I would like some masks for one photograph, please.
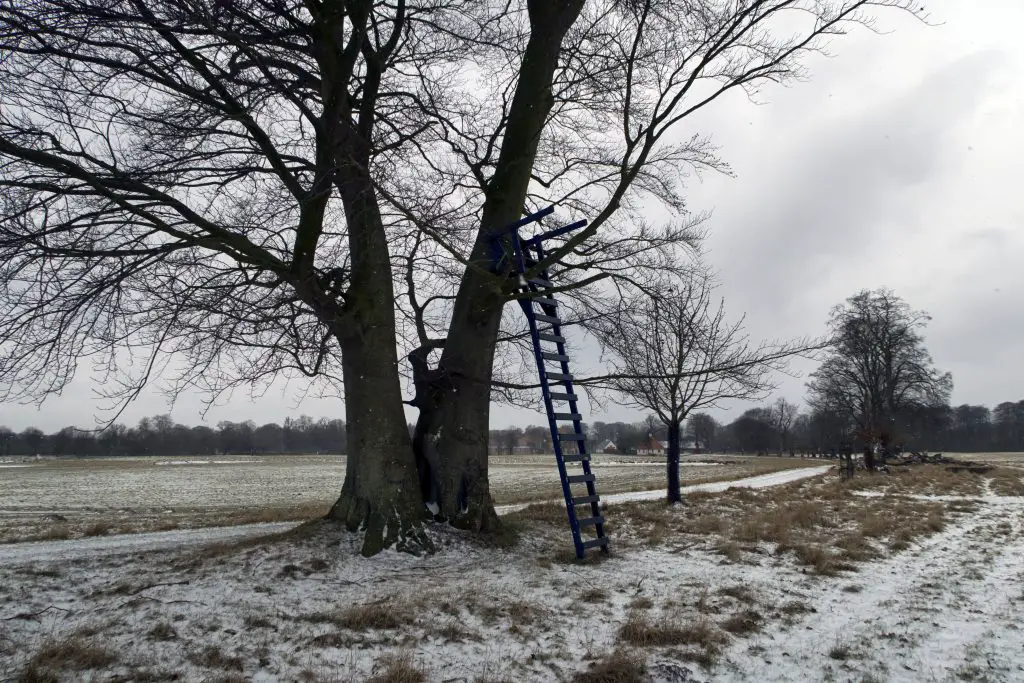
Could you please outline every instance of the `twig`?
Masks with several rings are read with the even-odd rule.
[[[9,621],[18,619],[25,620],[33,619],[41,615],[50,610],[58,610],[66,613],[71,612],[71,610],[53,605],[49,605],[49,606],[35,613],[18,613],[13,616],[0,619],[0,621]]]

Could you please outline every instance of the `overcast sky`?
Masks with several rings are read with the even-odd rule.
[[[756,106],[739,96],[719,103],[692,122],[693,132],[711,133],[735,172],[735,178],[709,176],[691,186],[691,208],[714,211],[706,247],[723,283],[721,289],[733,314],[747,313],[748,328],[754,337],[780,338],[824,333],[829,308],[861,289],[885,286],[934,317],[925,338],[938,368],[954,373],[953,403],[994,404],[1024,398],[1024,126],[1024,3],[1019,0],[930,0],[925,3],[938,26],[927,26],[889,13],[881,23],[888,36],[862,31],[833,42],[832,57],[810,59],[811,79],[787,88],[766,88]],[[91,428],[101,414],[85,380],[37,410],[36,406],[0,405],[0,424],[19,429],[33,425],[48,431],[70,424]],[[278,421],[295,414],[344,417],[338,400],[307,400],[296,408],[294,398],[277,391],[255,402],[243,394],[209,412],[205,421],[233,420]],[[135,422],[141,416],[169,412],[166,400],[154,392],[133,405],[122,421]],[[493,425],[541,423],[541,414],[494,407]],[[199,397],[185,397],[170,411],[176,421],[192,425],[201,421]],[[801,403],[805,377],[783,378],[778,394]],[[588,420],[636,419],[641,414],[611,405],[606,413],[590,413]],[[716,416],[728,421],[748,406],[734,406]],[[797,365],[804,375],[814,367]]]

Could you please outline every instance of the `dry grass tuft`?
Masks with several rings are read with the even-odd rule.
[[[214,645],[208,645],[197,651],[191,651],[186,654],[186,658],[195,665],[211,669],[226,670],[240,672],[244,669],[244,663],[240,657],[233,655],[225,654],[223,650],[218,646]]]
[[[653,601],[648,597],[646,596],[641,596],[636,598],[630,603],[629,607],[632,609],[651,609],[654,605]]]
[[[609,595],[606,590],[599,588],[590,588],[582,592],[579,598],[580,601],[588,603],[602,603],[608,601]]]
[[[315,623],[328,623],[340,628],[359,632],[370,630],[395,629],[414,623],[416,619],[416,611],[410,602],[396,599],[385,600],[299,616],[299,619]]]
[[[781,613],[788,616],[793,616],[811,612],[815,612],[814,608],[805,602],[797,600],[798,601],[790,601],[785,603],[779,608]]]
[[[178,635],[172,625],[168,622],[164,621],[156,624],[148,633],[147,636],[150,640],[163,641],[168,641],[176,639]]]
[[[721,628],[730,633],[737,635],[745,635],[759,631],[764,620],[764,616],[754,609],[745,609],[729,617],[721,623]]]
[[[831,647],[828,653],[829,658],[840,661],[844,661],[855,658],[855,652],[851,646],[842,642],[838,642]]]
[[[78,635],[63,638],[46,640],[36,652],[32,654],[18,680],[23,683],[61,680],[60,672],[68,670],[83,671],[107,667],[118,661],[117,656],[105,646]]]
[[[706,618],[700,618],[685,626],[679,626],[666,619],[659,623],[652,622],[645,615],[633,612],[619,631],[620,638],[629,644],[643,647],[658,646],[695,645],[705,650],[717,653],[728,640],[727,636]]]
[[[93,523],[83,529],[83,535],[86,537],[104,536],[109,534],[114,530],[110,523],[101,520]]]
[[[375,666],[375,674],[366,683],[422,683],[427,680],[427,674],[413,659],[407,651],[399,654],[389,655],[382,657]]]
[[[572,679],[574,683],[633,683],[643,680],[646,670],[645,660],[638,654],[617,650],[604,658],[592,664],[587,671],[577,673]]]
[[[756,602],[756,597],[751,589],[744,585],[740,584],[733,585],[720,588],[717,592],[722,595],[730,597],[743,604],[751,604]]]

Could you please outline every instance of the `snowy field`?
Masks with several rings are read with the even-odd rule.
[[[337,456],[280,456],[246,457],[223,457],[5,461],[0,476],[0,543],[209,526],[308,519],[323,515],[336,498],[344,478],[346,458]],[[494,457],[491,467],[491,489],[498,505],[540,500],[562,495],[552,456]],[[650,489],[664,485],[663,460],[599,456],[594,462],[601,493]],[[735,478],[802,464],[789,458],[724,458],[712,463],[700,457],[690,457],[681,469],[684,482]]]
[[[581,564],[573,562],[562,510],[550,503],[507,512],[505,519],[521,532],[517,544],[496,548],[442,527],[431,531],[440,552],[427,558],[388,553],[366,560],[357,554],[357,541],[321,524],[247,526],[11,545],[0,548],[0,680],[237,681],[851,681],[1024,681],[1024,482],[1018,469],[976,474],[929,466],[841,483],[825,466],[794,469],[735,482],[688,488],[685,506],[671,508],[641,492],[608,497],[606,510],[614,552]]]

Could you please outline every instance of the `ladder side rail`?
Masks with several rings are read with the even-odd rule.
[[[578,520],[573,503],[573,497],[560,442],[557,422],[554,418],[554,408],[550,393],[550,384],[547,378],[546,362],[542,355],[540,341],[537,335],[537,322],[534,316],[533,305],[528,298],[521,301],[521,306],[526,314],[532,337],[535,359],[540,377],[540,381],[556,462],[558,469],[574,544],[577,556],[582,557],[584,550],[578,524]]]
[[[585,438],[575,441],[578,454],[581,456],[580,464],[585,475],[592,475],[591,465],[587,457],[589,453]],[[584,433],[582,426],[582,415],[579,409],[577,400],[573,399],[568,402],[570,414],[578,416],[572,420],[574,433],[582,437]],[[571,377],[571,370],[568,361],[562,360],[560,364],[562,374],[569,379],[563,380],[566,393],[572,396],[576,396]],[[592,477],[586,481],[587,496],[592,497],[597,496],[596,483]],[[545,255],[542,242],[536,241],[531,243],[537,254],[538,261],[542,261]],[[601,518],[599,502],[593,500],[590,504],[592,518]],[[557,353],[568,358],[565,341],[556,342]],[[605,536],[603,524],[596,524],[595,529],[596,537],[601,538]],[[560,473],[563,478],[563,488],[567,488],[565,466],[562,460]],[[570,520],[574,528],[574,536],[580,534],[575,514]],[[556,335],[564,339],[560,324],[552,326]],[[545,268],[540,275],[545,280],[550,281],[549,274]],[[567,507],[571,507],[575,513],[575,509],[570,500],[567,496]],[[604,553],[608,553],[608,547],[606,543],[601,549]],[[549,420],[554,424],[553,415],[549,413]],[[578,557],[582,557],[582,553],[578,552]]]
[[[583,467],[583,473],[588,475],[593,474],[588,456],[590,451],[585,438],[575,442],[578,452],[582,458],[580,463]],[[581,414],[576,400],[570,400],[569,405],[569,413],[580,416],[580,419],[572,419],[572,426],[574,433],[584,436],[582,412]],[[537,251],[537,261],[543,261],[545,256],[543,244],[539,240],[530,242],[530,246]],[[587,482],[587,497],[597,496],[597,484],[592,476]],[[601,508],[599,502],[592,502],[590,506],[591,516],[596,519],[601,517]],[[572,396],[577,395],[570,379],[564,380],[565,392]],[[598,539],[605,537],[604,524],[596,524],[594,529]],[[573,375],[569,371],[568,361],[561,361],[562,374],[569,378]],[[560,355],[567,356],[564,342],[555,342]],[[543,280],[552,281],[546,267],[540,274]],[[564,339],[561,329],[561,325],[553,326],[555,334]],[[603,553],[608,553],[608,546],[604,545],[600,548]]]

